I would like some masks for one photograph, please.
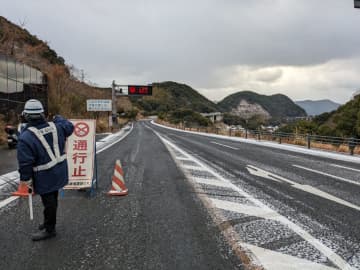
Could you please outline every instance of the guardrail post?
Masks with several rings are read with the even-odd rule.
[[[351,137],[349,140],[349,145],[350,155],[354,155],[354,150],[356,146],[356,142],[354,137]]]
[[[311,135],[309,134],[306,135],[307,139],[307,148],[310,149],[311,147]]]

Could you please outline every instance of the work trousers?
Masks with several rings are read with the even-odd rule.
[[[43,210],[44,218],[44,223],[43,223],[46,230],[46,231],[50,232],[54,232],[55,231],[56,221],[57,212],[58,200],[58,191],[53,191],[55,192],[52,192],[40,195],[41,197],[42,202],[44,206],[44,212]]]

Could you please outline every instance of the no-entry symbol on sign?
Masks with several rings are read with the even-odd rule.
[[[84,137],[89,134],[90,129],[87,123],[83,122],[79,122],[75,124],[74,128],[74,132],[76,136],[80,137]]]

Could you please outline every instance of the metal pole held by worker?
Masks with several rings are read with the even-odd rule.
[[[28,198],[29,205],[30,215],[30,220],[33,220],[33,207],[32,192],[33,192],[32,187],[29,187],[28,192],[29,193]]]

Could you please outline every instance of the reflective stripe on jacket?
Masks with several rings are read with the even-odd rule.
[[[47,152],[49,156],[51,161],[45,164],[34,167],[33,168],[34,171],[38,171],[47,170],[52,168],[66,159],[66,154],[60,155],[60,153],[58,141],[58,135],[56,127],[54,123],[50,122],[48,122],[49,126],[41,129],[37,129],[36,127],[29,127],[28,130],[29,130],[36,136],[43,146]],[[48,134],[50,133],[52,134],[53,144],[54,154],[52,151],[50,146],[43,135]]]

